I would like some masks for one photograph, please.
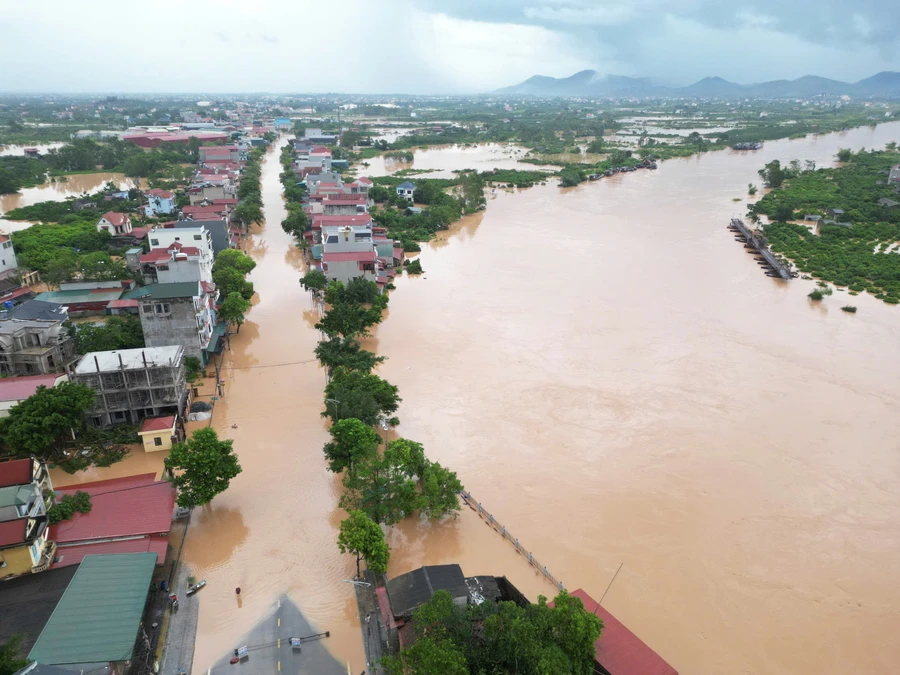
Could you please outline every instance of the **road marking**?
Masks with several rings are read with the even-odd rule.
[[[277,668],[280,673],[281,668],[281,664],[280,661],[278,661]]]
[[[280,628],[280,616],[278,619],[278,624],[277,624]]]
[[[277,646],[280,650],[280,638],[278,638],[277,645]]]
[[[277,605],[280,609],[280,597],[277,602]]]

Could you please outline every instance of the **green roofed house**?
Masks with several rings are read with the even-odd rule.
[[[133,554],[86,555],[27,658],[49,665],[77,665],[87,670],[109,664],[111,672],[122,672],[115,664],[132,658],[157,558],[156,553],[131,553]]]

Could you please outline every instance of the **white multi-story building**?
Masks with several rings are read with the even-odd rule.
[[[7,234],[0,232],[0,280],[6,279],[13,271],[17,269],[18,265],[15,253],[11,239]]]
[[[322,256],[322,270],[328,279],[348,283],[352,278],[362,277],[371,281],[377,281],[379,265],[377,252],[373,238],[372,223],[359,225],[322,226],[323,251]]]

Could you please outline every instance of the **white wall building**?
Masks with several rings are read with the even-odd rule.
[[[13,271],[17,269],[18,265],[15,253],[11,239],[7,234],[0,232],[0,280],[6,279]]]

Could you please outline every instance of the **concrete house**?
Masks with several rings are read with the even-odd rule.
[[[74,357],[74,344],[63,324],[68,318],[68,313],[63,306],[53,303],[29,300],[11,311],[7,310],[0,311],[0,375],[15,376],[51,374],[64,371]]]
[[[128,214],[113,212],[106,212],[100,219],[97,224],[97,232],[106,231],[114,236],[119,235],[126,235],[132,233],[132,223]]]
[[[211,231],[202,223],[188,221],[186,225],[176,228],[174,223],[168,227],[157,227],[150,230],[148,234],[148,241],[151,249],[168,249],[175,244],[184,247],[199,248],[201,259],[211,267],[215,256]]]
[[[0,232],[0,281],[8,278],[18,267],[16,256],[11,239],[7,234]]]
[[[363,214],[368,212],[368,201],[365,196],[350,194],[334,194],[324,197],[321,202],[323,215],[354,215]]]
[[[149,286],[150,292],[140,300],[141,308],[140,317],[146,344],[149,348],[177,345],[184,348],[185,355],[199,358],[204,365],[207,361],[209,347],[216,324],[215,305],[218,293],[213,284],[201,281],[172,283],[160,283]]]
[[[178,436],[176,415],[160,417],[145,418],[142,423],[141,429],[138,433],[141,439],[145,452],[166,451],[171,450],[173,442],[177,442]]]
[[[900,183],[900,164],[899,164],[892,167],[889,174],[888,181],[890,183]]]
[[[179,345],[96,352],[85,355],[74,368],[71,380],[95,389],[95,405],[88,414],[88,420],[94,427],[103,427],[123,423],[137,424],[145,419],[174,415],[179,416],[184,413],[188,398],[184,363],[185,349]]]
[[[374,243],[371,223],[360,225],[342,225],[335,227],[322,226],[322,270],[328,279],[348,283],[351,279],[362,277],[373,282],[377,280],[379,267],[377,251]]]
[[[154,249],[140,257],[140,268],[145,284],[190,282],[195,281],[212,282],[212,262],[209,256],[204,256],[198,247],[182,246],[180,242],[174,242],[167,248]]]
[[[309,143],[322,144],[326,145],[335,143],[337,139],[337,136],[323,133],[321,129],[315,128],[306,128],[304,131],[304,141]]]
[[[201,226],[207,230],[212,250],[213,258],[217,257],[220,252],[226,249],[236,247],[237,243],[236,239],[232,234],[227,221],[222,219],[217,219],[213,220],[180,220],[175,222],[171,227],[177,230],[182,230],[196,228]]]
[[[148,200],[148,204],[144,206],[144,212],[146,217],[155,217],[161,214],[172,214],[176,209],[176,197],[173,192],[157,189],[151,189],[145,193]]]
[[[55,544],[48,540],[49,520],[47,511],[53,504],[53,489],[48,470],[44,463],[32,458],[25,458],[0,462],[0,579],[27,574],[43,572],[50,567],[55,551]]]
[[[416,187],[414,183],[407,181],[397,186],[396,191],[397,194],[405,198],[411,203],[415,200],[413,198],[414,192]]]

